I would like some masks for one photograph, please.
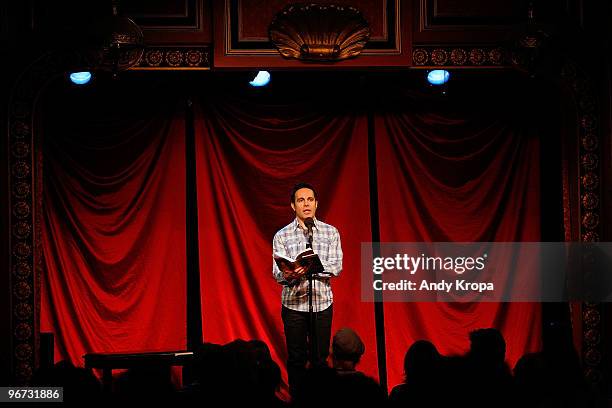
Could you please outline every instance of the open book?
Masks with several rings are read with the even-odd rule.
[[[299,254],[295,259],[276,253],[274,255],[274,259],[279,269],[283,272],[288,271],[292,272],[301,265],[306,268],[308,273],[314,274],[323,272],[324,268],[318,255],[310,248],[309,248]]]

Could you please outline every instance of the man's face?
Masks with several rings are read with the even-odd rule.
[[[298,219],[302,221],[307,218],[310,217],[314,218],[317,206],[317,202],[314,196],[313,190],[306,188],[302,188],[296,191],[294,202],[291,205],[295,212]]]

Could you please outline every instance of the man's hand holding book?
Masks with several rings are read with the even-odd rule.
[[[323,270],[321,263],[317,255],[313,251],[312,249],[308,249],[301,253],[294,259],[281,255],[275,254],[274,258],[285,279],[289,282],[294,282],[300,279],[309,272],[310,268],[316,268],[311,272],[316,273]]]

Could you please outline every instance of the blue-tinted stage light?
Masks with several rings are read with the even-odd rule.
[[[427,78],[428,82],[433,85],[442,85],[448,82],[449,78],[450,78],[450,74],[448,71],[444,70],[433,70],[428,73]]]
[[[255,77],[252,81],[249,82],[250,85],[254,87],[261,87],[265,86],[270,82],[271,76],[269,72],[267,71],[258,71],[257,75]]]
[[[90,72],[83,71],[85,72],[76,72],[70,73],[69,77],[72,82],[77,85],[82,85],[86,84],[91,81],[92,75]]]

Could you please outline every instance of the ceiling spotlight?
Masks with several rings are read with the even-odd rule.
[[[82,85],[86,84],[91,81],[92,76],[91,72],[86,71],[82,71],[84,72],[74,72],[69,74],[70,81],[77,85]]]
[[[267,71],[258,71],[257,75],[255,77],[252,81],[249,82],[250,85],[254,87],[261,87],[265,86],[270,82],[271,76],[269,72]]]
[[[427,75],[427,79],[430,84],[435,85],[442,85],[448,82],[449,78],[450,78],[450,74],[448,71],[444,70],[431,70]]]

